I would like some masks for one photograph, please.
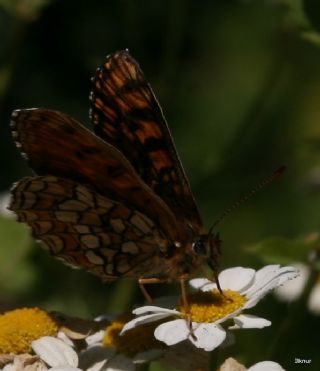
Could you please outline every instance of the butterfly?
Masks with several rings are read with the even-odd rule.
[[[106,280],[113,280],[122,277],[139,279],[144,282],[155,280],[163,281],[182,280],[194,274],[206,261],[216,273],[218,262],[220,241],[218,235],[204,227],[188,181],[173,142],[166,120],[151,88],[137,62],[124,50],[109,55],[103,65],[97,69],[90,98],[91,105],[90,116],[93,126],[94,134],[71,117],[63,113],[43,108],[22,109],[13,111],[11,123],[13,138],[36,175],[22,179],[13,186],[9,208],[16,213],[19,221],[29,225],[35,238],[41,241],[51,254],[72,266],[82,268]]]

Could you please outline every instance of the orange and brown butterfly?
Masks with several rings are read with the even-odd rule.
[[[216,271],[219,252],[219,238],[204,227],[187,178],[180,161],[162,111],[137,62],[125,50],[109,55],[93,79],[93,89],[90,96],[91,106],[90,114],[94,129],[94,134],[85,128],[71,117],[56,111],[40,108],[15,110],[12,115],[12,125],[13,138],[37,175],[23,179],[13,186],[10,207],[18,216],[18,221],[29,224],[35,238],[43,242],[52,255],[73,266],[80,267],[107,280],[125,277],[143,280],[182,280],[195,273],[205,261]]]

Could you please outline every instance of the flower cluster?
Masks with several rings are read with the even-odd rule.
[[[219,280],[223,292],[220,293],[215,282],[202,278],[193,279],[189,283],[193,290],[187,297],[187,305],[176,298],[167,301],[167,306],[149,305],[134,309],[133,314],[122,315],[115,318],[100,318],[94,321],[87,321],[70,318],[36,308],[25,308],[13,310],[0,316],[0,369],[8,371],[29,370],[48,370],[59,371],[86,370],[91,371],[110,370],[135,370],[139,364],[159,360],[173,364],[176,368],[191,371],[196,366],[192,362],[197,362],[197,367],[208,362],[208,352],[225,343],[228,336],[234,329],[261,328],[272,325],[269,320],[242,312],[255,306],[269,291],[298,275],[294,267],[281,267],[277,265],[269,265],[257,271],[240,267],[228,269],[220,273]],[[250,371],[283,370],[280,365],[265,361],[250,367]],[[183,363],[190,366],[181,367]]]

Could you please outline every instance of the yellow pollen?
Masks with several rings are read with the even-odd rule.
[[[182,318],[190,318],[192,322],[205,323],[203,322],[209,323],[214,322],[242,307],[246,300],[246,298],[237,292],[230,290],[223,290],[223,295],[216,289],[206,292],[201,292],[201,291],[188,295],[187,299],[188,299],[189,308],[185,308],[182,304],[179,309],[182,313]]]
[[[159,341],[155,339],[154,334],[154,329],[158,326],[159,322],[148,323],[144,325],[138,326],[126,332],[121,336],[120,335],[121,330],[128,321],[132,319],[132,316],[120,316],[114,321],[106,328],[103,340],[103,345],[107,347],[112,347],[116,348],[118,352],[122,353],[130,357],[132,357],[139,353],[152,349],[164,347]]]
[[[55,336],[58,331],[58,325],[50,315],[45,311],[37,307],[33,308],[24,308],[12,310],[0,315],[0,354],[15,353],[13,354],[27,353],[31,351],[31,342],[43,336]]]

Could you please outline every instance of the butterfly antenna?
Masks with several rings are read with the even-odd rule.
[[[255,187],[252,190],[237,201],[222,213],[220,217],[216,220],[210,228],[209,230],[209,234],[211,234],[214,228],[232,212],[237,209],[237,208],[248,200],[267,185],[271,183],[283,174],[286,169],[286,166],[282,166],[277,169],[270,175],[264,179]]]

